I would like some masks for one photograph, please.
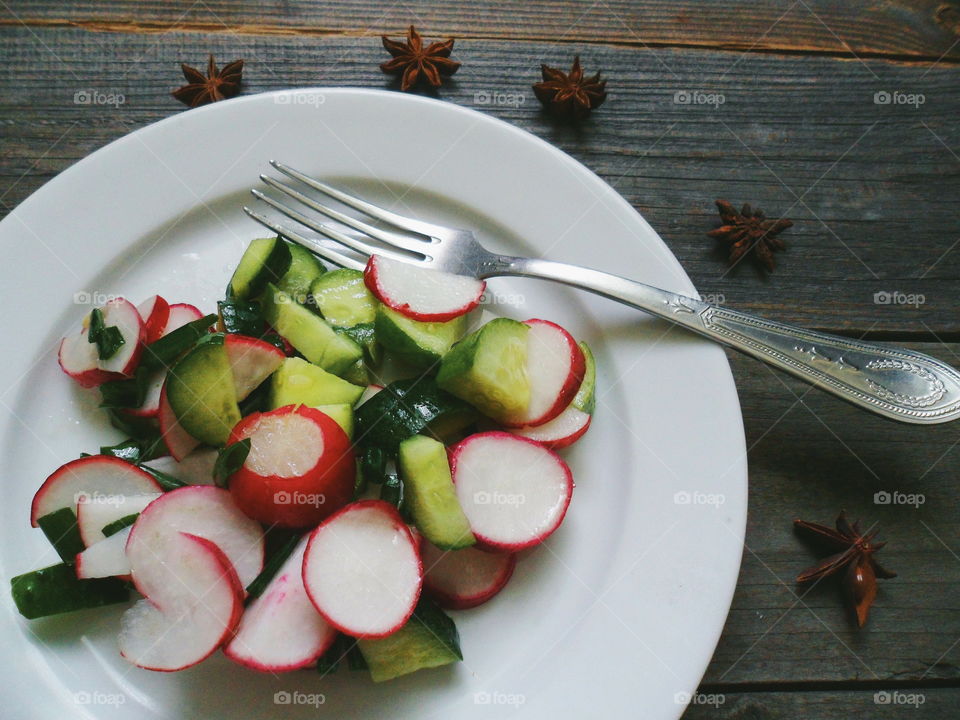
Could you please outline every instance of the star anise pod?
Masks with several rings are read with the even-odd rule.
[[[413,25],[409,26],[406,42],[392,40],[386,36],[382,36],[383,47],[394,57],[379,66],[384,73],[401,75],[401,91],[408,91],[414,88],[418,83],[425,82],[435,88],[440,87],[444,78],[452,75],[460,68],[461,63],[449,59],[455,42],[452,38],[442,42],[434,42],[425,47],[421,37]]]
[[[542,63],[541,68],[543,80],[532,86],[536,97],[550,112],[559,117],[574,120],[581,120],[605,101],[607,95],[605,90],[606,82],[598,72],[591,77],[585,78],[580,63],[579,56],[575,56],[571,70],[567,73]]]
[[[869,611],[877,593],[877,578],[887,579],[896,577],[896,573],[884,569],[874,558],[874,554],[885,546],[886,542],[874,542],[876,531],[863,534],[858,520],[851,523],[847,520],[845,511],[841,510],[836,522],[836,530],[824,525],[798,520],[794,521],[795,530],[831,554],[816,565],[797,575],[797,583],[805,583],[843,572],[842,584],[845,600],[854,613],[859,627],[866,623]]]
[[[773,220],[767,218],[759,208],[753,209],[749,204],[745,204],[739,213],[727,200],[717,199],[716,204],[724,225],[707,233],[709,237],[726,241],[730,246],[729,260],[732,265],[752,250],[755,257],[771,272],[775,266],[773,255],[774,251],[785,249],[785,243],[775,236],[793,225],[791,220],[784,218]]]
[[[199,70],[185,64],[181,65],[182,71],[188,84],[172,92],[173,97],[192,108],[233,97],[239,94],[244,62],[242,59],[234,61],[218,70],[212,53],[209,57],[206,76]]]

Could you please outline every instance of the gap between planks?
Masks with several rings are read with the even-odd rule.
[[[227,25],[222,23],[181,23],[93,20],[73,20],[53,18],[0,18],[0,27],[74,28],[93,32],[110,33],[149,34],[180,33],[310,37],[377,37],[382,33],[366,30],[341,30],[319,26],[252,24]],[[735,42],[724,43],[706,42],[624,41],[608,40],[590,41],[575,37],[550,39],[551,44],[581,45],[585,44],[640,49],[671,49],[745,53],[763,55],[831,58],[842,61],[876,60],[911,66],[960,65],[960,57],[874,52],[837,52],[819,49],[776,45],[764,46],[757,43]],[[507,41],[537,43],[548,42],[542,37],[457,33],[455,38],[470,41]]]

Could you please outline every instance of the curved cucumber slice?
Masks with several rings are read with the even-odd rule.
[[[242,300],[255,297],[260,294],[269,282],[277,282],[290,268],[292,257],[288,244],[279,237],[254,239],[245,251],[228,285],[228,297],[235,300]]]
[[[297,244],[287,243],[291,257],[291,261],[287,270],[279,280],[278,287],[302,304],[308,304],[311,288],[315,280],[325,273],[325,268],[314,255],[305,248]]]
[[[363,356],[362,348],[350,338],[335,332],[327,322],[307,308],[294,302],[292,298],[272,284],[268,284],[262,299],[264,317],[271,326],[309,361],[334,374],[342,374]]]
[[[274,409],[292,404],[301,404],[314,407],[322,405],[347,404],[351,406],[357,402],[366,388],[354,385],[300,358],[286,358],[271,379],[270,409]]]
[[[398,460],[406,496],[406,500],[416,526],[431,543],[444,550],[454,550],[474,545],[475,538],[471,531],[469,522],[461,507],[455,491],[444,444],[420,434],[400,442]]]
[[[383,304],[377,310],[375,326],[377,339],[383,347],[399,359],[419,368],[429,368],[441,360],[465,331],[467,323],[466,315],[462,315],[445,322],[424,322],[413,320]]]
[[[587,414],[592,415],[595,409],[595,401],[596,369],[594,356],[586,342],[582,341],[577,344],[583,353],[585,360],[585,369],[584,376],[580,387],[571,404],[575,408]]]
[[[373,323],[379,303],[365,286],[362,271],[344,268],[328,272],[314,281],[311,291],[316,305],[327,322],[336,327],[350,327],[361,324]]]
[[[523,413],[530,402],[530,384],[526,373],[528,325],[506,318],[495,318],[462,340],[442,360],[436,382],[440,387],[472,404],[482,412],[495,420],[505,420]]]
[[[404,626],[389,636],[379,639],[358,639],[357,644],[368,667],[373,681],[381,682],[422,669],[441,666],[462,660],[458,631],[452,619],[427,598],[421,598],[412,616]]]
[[[167,398],[179,423],[190,435],[203,442],[213,445],[224,445],[233,426],[241,419],[232,372],[222,335],[212,335],[209,339],[194,348],[171,369],[167,382]]]

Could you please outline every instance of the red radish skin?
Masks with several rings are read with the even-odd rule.
[[[239,664],[263,672],[286,672],[313,665],[329,648],[337,637],[337,631],[327,623],[312,604],[303,585],[302,572],[303,559],[308,537],[304,536],[300,543],[262,593],[248,605],[233,638],[224,648],[224,654]]]
[[[226,334],[224,345],[233,376],[238,401],[242,401],[277,369],[286,357],[282,350],[271,344],[259,339],[237,334]]]
[[[480,303],[486,286],[485,282],[474,278],[421,268],[405,262],[372,254],[365,269],[364,278],[367,288],[382,302],[398,312],[415,320],[429,322],[446,322],[469,312]]]
[[[320,411],[310,407],[289,405],[266,413],[254,413],[241,420],[232,430],[228,445],[250,437],[254,445],[243,465],[229,480],[230,491],[237,505],[249,516],[261,522],[289,528],[304,528],[313,527],[347,504],[353,497],[356,471],[354,453],[349,438],[335,421]],[[290,464],[295,456],[297,468]],[[271,447],[270,442],[285,444]]]
[[[458,610],[473,608],[485,603],[501,591],[513,574],[516,563],[516,555],[511,553],[493,553],[471,547],[453,551],[440,550],[424,539],[421,543],[421,554],[424,567],[424,591],[436,600],[442,607]]]
[[[391,634],[403,626],[412,614],[422,591],[423,569],[419,551],[419,543],[394,506],[380,500],[364,500],[352,503],[330,517],[310,534],[303,562],[303,582],[311,602],[330,625],[348,635],[363,638],[380,638]],[[373,547],[361,548],[360,537]]]
[[[58,349],[58,363],[63,371],[82,387],[89,388],[96,387],[106,382],[122,378],[121,374],[108,372],[99,368],[96,346],[88,342],[86,332],[63,338]]]
[[[157,417],[159,413],[161,393],[165,381],[166,375],[165,371],[159,370],[152,374],[148,384],[143,404],[139,408],[124,409],[125,413],[134,417],[149,418]]]
[[[200,663],[212,654],[231,637],[243,613],[243,587],[232,564],[219,547],[208,539],[185,532],[172,533],[153,547],[131,557],[131,567],[141,576],[140,591],[147,590],[144,597],[125,612],[122,618],[119,640],[121,655],[130,662],[145,669],[163,672],[179,671]],[[150,584],[142,582],[147,573],[152,576]]]
[[[503,431],[493,431],[471,435],[449,450],[451,471],[458,498],[480,548],[501,552],[516,552],[540,544],[556,530],[562,522],[570,503],[574,485],[569,467],[558,455],[538,442]]]
[[[150,567],[150,555],[174,533],[183,532],[205,538],[217,545],[235,569],[241,583],[245,588],[262,571],[264,560],[264,536],[262,527],[242,513],[236,506],[227,490],[212,486],[187,486],[167,492],[145,508],[135,522],[126,548],[131,564],[134,584],[142,595],[151,597],[152,574],[138,575],[138,566]]]
[[[524,321],[531,329],[528,335],[527,375],[531,383],[531,401],[524,416],[502,423],[509,427],[518,427],[542,425],[554,419],[568,407],[582,383],[586,367],[585,358],[575,339],[562,327],[549,321],[538,319]]]
[[[161,392],[158,410],[158,418],[159,430],[163,441],[170,455],[177,461],[181,461],[200,445],[200,441],[189,434],[180,424],[167,398],[167,383],[164,382]]]
[[[71,461],[60,467],[47,478],[35,494],[31,507],[31,526],[36,527],[39,518],[63,508],[70,508],[76,513],[79,498],[84,497],[111,496],[116,497],[141,494],[162,493],[162,488],[148,473],[125,461],[111,456],[95,455]]]
[[[170,306],[164,298],[155,294],[136,307],[145,324],[145,343],[149,344],[162,337],[169,320]]]
[[[582,437],[590,427],[592,416],[581,411],[571,405],[554,419],[542,425],[522,427],[511,431],[515,434],[536,441],[553,450],[561,449],[570,446]]]
[[[168,320],[161,334],[161,337],[189,323],[202,318],[203,314],[196,306],[185,303],[176,303],[169,306]]]

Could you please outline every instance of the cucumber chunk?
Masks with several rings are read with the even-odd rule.
[[[254,239],[246,249],[229,283],[227,293],[228,298],[234,300],[243,300],[256,297],[263,291],[268,283],[277,283],[291,267],[292,257],[288,243],[279,237]]]
[[[467,321],[465,314],[446,322],[423,322],[414,320],[382,304],[377,310],[375,326],[377,338],[383,347],[398,359],[418,368],[429,368],[437,364],[446,354],[457,340],[461,338],[466,329]]]
[[[343,268],[334,270],[323,275],[313,282],[311,290],[316,306],[327,322],[336,327],[352,327],[356,325],[370,323],[374,321],[379,303],[365,286],[363,273],[357,270]]]
[[[77,517],[72,507],[65,507],[38,518],[37,523],[62,560],[72,563],[77,555],[84,550],[85,546],[80,534],[77,522]]]
[[[471,531],[469,522],[461,507],[455,491],[445,448],[443,444],[429,437],[416,435],[401,442],[399,446],[398,462],[406,493],[406,502],[416,526],[429,541],[439,548],[446,550],[454,550],[474,545],[475,538]]]
[[[18,610],[24,617],[31,619],[129,601],[129,590],[123,582],[115,578],[78,580],[73,564],[62,563],[11,578],[11,592]]]
[[[301,404],[311,406],[342,404],[354,405],[363,393],[365,388],[351,383],[301,358],[286,358],[271,378],[270,410],[292,404]]]
[[[371,381],[370,374],[365,362],[361,359],[356,362],[341,374],[342,378],[355,385],[364,386],[369,385]]]
[[[423,669],[437,667],[463,660],[459,642],[459,636],[453,620],[428,599],[421,598],[410,620],[398,631],[382,639],[358,639],[357,644],[369,669],[373,681],[382,682]]]
[[[362,347],[364,355],[364,361],[373,366],[377,366],[382,362],[383,350],[379,343],[377,342],[374,322],[363,323],[349,327],[333,327],[336,332],[346,335],[352,339]]]
[[[428,378],[413,378],[392,383],[357,408],[355,412],[356,428],[358,436],[364,445],[380,447],[391,452],[397,449],[401,441],[413,435],[424,432],[432,434],[443,440],[460,431],[476,420],[478,416],[472,406],[438,387],[436,382]]]
[[[291,261],[289,267],[277,284],[280,289],[290,295],[298,302],[305,305],[310,304],[310,294],[313,283],[326,272],[325,268],[313,254],[301,245],[293,243],[287,243],[291,256]]]
[[[594,414],[596,399],[595,395],[596,375],[596,369],[595,360],[591,350],[586,342],[580,341],[578,345],[583,353],[585,360],[585,369],[584,376],[579,389],[572,402],[572,406],[580,411],[590,415]]]
[[[211,445],[224,445],[233,426],[241,419],[232,371],[224,345],[224,335],[211,335],[208,340],[199,344],[175,365],[168,376],[167,385],[167,398],[182,428],[196,439]]]
[[[524,413],[530,401],[530,385],[526,370],[528,325],[506,318],[495,318],[462,340],[443,358],[437,378],[437,385],[472,404],[482,412],[495,420],[508,420]]]
[[[342,374],[363,357],[362,348],[350,338],[336,333],[326,321],[307,308],[294,302],[289,295],[269,283],[262,299],[264,316],[268,323],[309,361],[334,374]]]
[[[343,404],[335,404],[315,405],[314,408],[327,415],[337,423],[344,431],[348,438],[352,439],[354,435],[354,414],[352,404],[341,403]]]

